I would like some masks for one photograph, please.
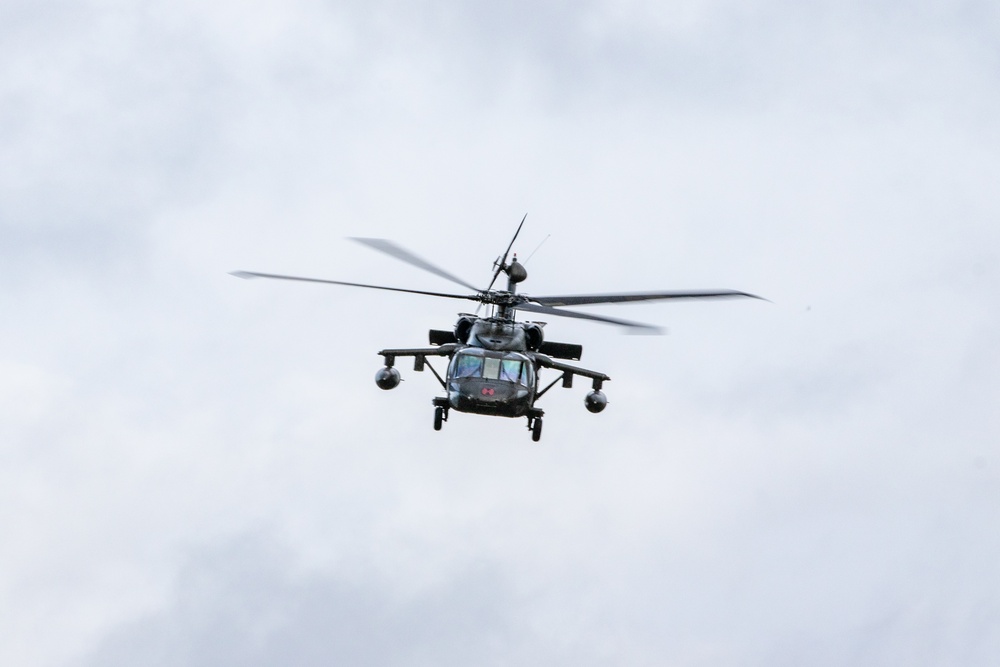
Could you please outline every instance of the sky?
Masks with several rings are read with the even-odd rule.
[[[453,2],[6,0],[0,7],[0,530],[0,663],[27,667],[309,665],[995,665],[1000,657],[1000,306],[1000,9],[988,2],[601,1],[476,4]],[[613,327],[567,319],[547,323],[547,339],[584,345],[581,365],[607,373],[608,410],[593,416],[583,408],[586,383],[545,395],[545,435],[533,444],[523,422],[454,413],[441,432],[431,430],[435,380],[400,363],[404,383],[389,393],[374,386],[380,348],[424,345],[428,329],[452,326],[456,303],[419,296],[231,277],[228,271],[251,270],[450,292],[451,284],[347,240],[351,236],[389,238],[468,281],[483,284],[524,213],[528,219],[514,250],[531,258],[522,291],[533,295],[696,288],[744,289],[771,300],[593,306],[589,312],[662,325],[666,336],[625,336]]]

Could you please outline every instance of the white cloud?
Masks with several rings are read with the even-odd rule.
[[[997,653],[996,503],[996,242],[997,121],[995,11],[986,5],[733,8],[729,3],[519,4],[473,9],[450,3],[103,4],[5,4],[0,82],[0,225],[6,288],[0,292],[0,399],[3,481],[0,617],[19,639],[0,646],[0,662],[12,664],[166,664],[387,663],[545,662],[552,664],[994,664]],[[522,256],[553,234],[531,263],[527,290],[536,294],[680,287],[730,287],[759,292],[776,303],[698,303],[594,310],[668,325],[668,338],[636,338],[574,321],[549,323],[550,338],[585,343],[584,365],[609,372],[609,409],[598,417],[581,410],[582,388],[546,395],[546,438],[532,446],[522,423],[456,415],[439,435],[430,430],[432,379],[404,369],[404,385],[386,394],[372,384],[380,347],[422,343],[428,328],[449,326],[454,304],[335,288],[237,281],[225,272],[251,268],[437,290],[440,281],[347,242],[343,236],[387,236],[477,283],[527,209]]]

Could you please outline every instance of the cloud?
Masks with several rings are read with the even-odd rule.
[[[476,9],[451,3],[323,3],[5,3],[0,51],[0,223],[4,289],[0,291],[0,402],[4,492],[1,619],[17,639],[0,648],[0,661],[11,664],[234,663],[319,662],[333,655],[352,662],[468,663],[486,654],[508,662],[670,664],[993,664],[997,652],[995,559],[997,354],[996,263],[996,10],[984,2],[914,7],[712,3],[517,3]],[[456,415],[439,435],[430,430],[433,380],[406,369],[399,389],[381,393],[372,382],[382,346],[416,344],[454,319],[453,304],[335,288],[249,283],[226,275],[237,268],[441,290],[438,279],[349,243],[343,236],[390,237],[477,285],[527,209],[522,256],[553,234],[531,263],[525,290],[537,294],[695,287],[746,288],[775,302],[594,308],[595,312],[668,325],[670,337],[643,340],[573,321],[549,323],[551,339],[585,344],[585,365],[611,374],[608,410],[597,417],[583,412],[580,388],[546,394],[546,438],[533,446],[521,422]]]
[[[82,665],[129,665],[138,660],[151,665],[274,665],[290,660],[303,666],[347,662],[354,664],[454,664],[478,660],[497,661],[511,649],[510,636],[518,619],[508,617],[504,574],[488,566],[456,573],[441,585],[401,599],[389,586],[372,581],[355,581],[289,572],[287,558],[256,538],[248,537],[199,555],[182,572],[170,607],[129,624],[107,638]]]

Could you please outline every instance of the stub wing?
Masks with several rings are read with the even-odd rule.
[[[459,345],[453,343],[449,343],[438,346],[427,348],[410,348],[388,349],[381,350],[377,354],[386,358],[393,357],[392,358],[405,356],[414,357],[437,356],[451,356]]]
[[[589,378],[594,381],[595,389],[600,387],[600,384],[606,381],[610,381],[610,377],[603,373],[582,368],[556,361],[547,356],[542,354],[535,353],[531,355],[538,365],[542,367],[557,370],[569,375],[577,375]]]
[[[427,360],[427,356],[440,356],[451,357],[458,346],[457,344],[445,344],[437,347],[427,348],[410,348],[386,349],[379,351],[378,355],[383,356],[386,367],[379,372],[381,373],[389,371],[395,373],[396,379],[392,386],[397,386],[399,374],[392,368],[397,357],[414,357],[413,371],[421,372],[426,368],[430,369],[442,388],[446,388],[445,380],[441,376]]]

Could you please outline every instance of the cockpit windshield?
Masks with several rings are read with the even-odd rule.
[[[482,377],[483,361],[483,357],[477,355],[466,353],[456,355],[453,375],[455,378],[474,377]]]
[[[518,354],[488,353],[484,350],[464,350],[456,355],[453,363],[452,378],[478,378],[518,383],[526,386],[530,384],[531,365],[526,358]]]

